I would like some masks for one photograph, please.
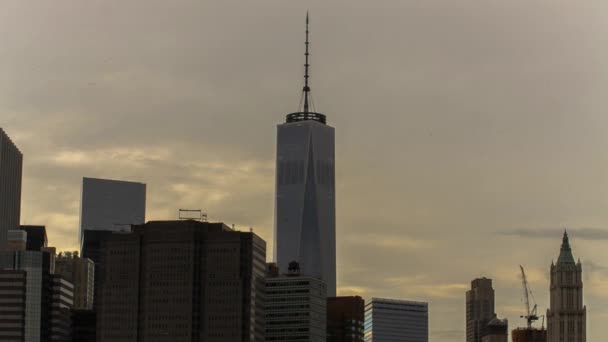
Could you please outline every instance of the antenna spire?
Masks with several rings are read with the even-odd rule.
[[[307,10],[306,19],[306,29],[305,52],[305,74],[304,76],[305,80],[305,84],[303,88],[304,102],[303,113],[309,113],[309,98],[310,94],[309,79],[309,54],[309,14]]]

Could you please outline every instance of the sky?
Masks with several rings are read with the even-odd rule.
[[[177,219],[178,208],[203,209],[211,219],[253,230],[268,242],[268,259],[272,257],[276,126],[298,107],[303,80],[304,16],[311,11],[311,86],[316,107],[336,130],[337,226],[338,285],[340,294],[429,301],[431,342],[464,341],[465,293],[473,278],[485,276],[495,280],[497,315],[509,319],[511,328],[524,325],[519,264],[524,266],[541,313],[548,307],[548,266],[557,258],[564,228],[569,230],[574,255],[583,262],[589,341],[600,341],[607,335],[608,303],[608,124],[608,19],[607,1],[358,0],[312,1],[257,0],[253,1],[213,0],[32,1],[0,0],[0,125],[25,153],[21,223],[46,225],[50,244],[61,250],[77,250],[80,189],[83,176],[140,181],[147,184],[147,220]]]

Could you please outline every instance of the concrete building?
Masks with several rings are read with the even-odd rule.
[[[372,298],[371,302],[367,303],[365,309],[365,324],[364,333],[366,342],[428,342],[429,338],[428,329],[428,303],[422,302],[377,298]]]
[[[7,250],[12,251],[22,251],[26,250],[27,246],[27,233],[22,230],[9,230],[7,233]]]
[[[7,232],[10,230],[15,230],[19,229],[20,219],[21,191],[23,155],[1,127],[0,129],[0,251],[6,250],[7,246]]]
[[[234,231],[222,223],[188,221],[155,221],[133,227],[132,233],[114,233],[102,244],[104,271],[97,321],[98,342],[145,341],[149,342],[236,341],[251,342],[264,340],[264,309],[265,261],[266,243],[252,232]]]
[[[326,342],[327,306],[326,284],[317,278],[301,275],[298,262],[292,262],[289,266],[287,274],[279,276],[267,276],[266,281],[266,305],[265,309],[266,321],[266,341],[282,341],[289,342],[293,341]]]
[[[45,226],[35,225],[21,225],[20,228],[23,232],[24,230],[27,234],[27,239],[26,250],[33,251],[39,251],[43,248],[48,246],[48,242],[47,237],[46,230]]]
[[[96,342],[96,315],[95,311],[91,310],[72,310],[72,342]]]
[[[364,342],[364,322],[365,301],[359,296],[344,296],[342,297],[331,297],[327,299],[327,342]]]
[[[0,297],[0,317],[3,317],[0,321],[0,341],[6,341],[25,342],[26,297],[27,289],[26,284],[27,273],[23,270],[13,270],[5,269],[0,271],[0,293],[3,293]]]
[[[74,290],[74,303],[73,308],[76,310],[93,310],[94,288],[94,264],[89,258],[80,258],[77,252],[60,253],[55,262],[55,273],[60,275],[65,279],[73,284]]]
[[[582,265],[580,261],[576,262],[572,253],[567,232],[565,232],[563,238],[559,256],[557,262],[551,264],[550,293],[550,307],[547,311],[547,342],[586,342],[586,307],[583,301],[583,288]]]
[[[512,330],[512,342],[547,342],[547,330],[543,328],[544,329],[528,328],[519,328]]]
[[[487,330],[486,335],[482,337],[482,342],[508,342],[508,321],[505,319],[502,320],[497,318],[495,318],[489,322],[487,326]]]
[[[335,145],[334,128],[326,124],[326,115],[312,111],[309,106],[310,88],[308,84],[308,26],[307,28],[305,85],[303,91],[304,104],[301,111],[287,115],[286,122],[277,126],[277,136],[275,216],[275,259],[280,269],[285,270],[292,261],[298,261],[303,275],[321,278],[327,285],[328,296],[336,296],[336,271],[335,156]]]
[[[51,294],[50,317],[48,335],[49,337],[48,341],[63,341],[67,342],[72,340],[71,330],[72,320],[73,294],[74,287],[70,282],[64,279],[59,274],[53,274],[51,277],[51,286],[50,288]]]
[[[471,284],[471,290],[467,291],[466,296],[466,342],[482,342],[482,338],[487,334],[487,324],[496,317],[495,308],[495,292],[492,286],[492,280],[484,277],[473,280]]]

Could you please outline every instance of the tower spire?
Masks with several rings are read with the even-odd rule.
[[[307,10],[306,19],[306,29],[305,52],[305,74],[304,76],[305,80],[305,84],[303,88],[304,103],[303,112],[305,113],[309,113],[309,99],[310,95],[309,78],[309,54],[309,14]]]

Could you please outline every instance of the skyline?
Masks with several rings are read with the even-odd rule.
[[[608,215],[603,212],[608,202],[608,165],[601,147],[606,144],[603,90],[608,83],[602,49],[598,47],[607,25],[600,21],[604,4],[594,1],[587,9],[579,5],[555,5],[548,2],[475,5],[467,0],[458,5],[404,4],[389,0],[387,8],[366,8],[362,2],[349,7],[311,2],[315,99],[337,129],[337,198],[338,284],[348,294],[430,301],[431,340],[452,341],[451,335],[463,336],[464,293],[473,277],[486,276],[494,279],[498,315],[509,318],[512,327],[522,324],[518,264],[525,265],[540,308],[548,305],[548,266],[558,256],[561,233],[568,226],[575,254],[585,265],[590,341],[604,335],[600,322],[605,317],[607,265],[603,263]],[[274,173],[274,128],[297,105],[301,76],[301,6],[265,0],[256,6],[241,4],[237,16],[231,4],[173,5],[151,2],[148,12],[133,26],[130,18],[140,12],[132,5],[61,3],[40,11],[11,0],[17,19],[0,16],[0,32],[7,33],[7,45],[0,48],[0,109],[2,125],[24,154],[22,224],[47,224],[50,242],[61,249],[76,249],[80,182],[83,176],[140,181],[149,185],[149,220],[176,218],[178,207],[201,207],[210,217],[247,230],[251,225],[269,244],[269,260],[272,248]],[[387,37],[399,31],[406,35],[400,45]],[[212,35],[214,25],[226,30],[220,40]],[[259,37],[260,41],[243,41],[242,36]],[[452,260],[462,267],[447,267],[446,260]],[[100,11],[109,14],[103,21],[95,15]],[[78,9],[83,18],[67,16]],[[539,22],[545,23],[542,30],[531,30]],[[424,40],[412,32],[425,32]]]

